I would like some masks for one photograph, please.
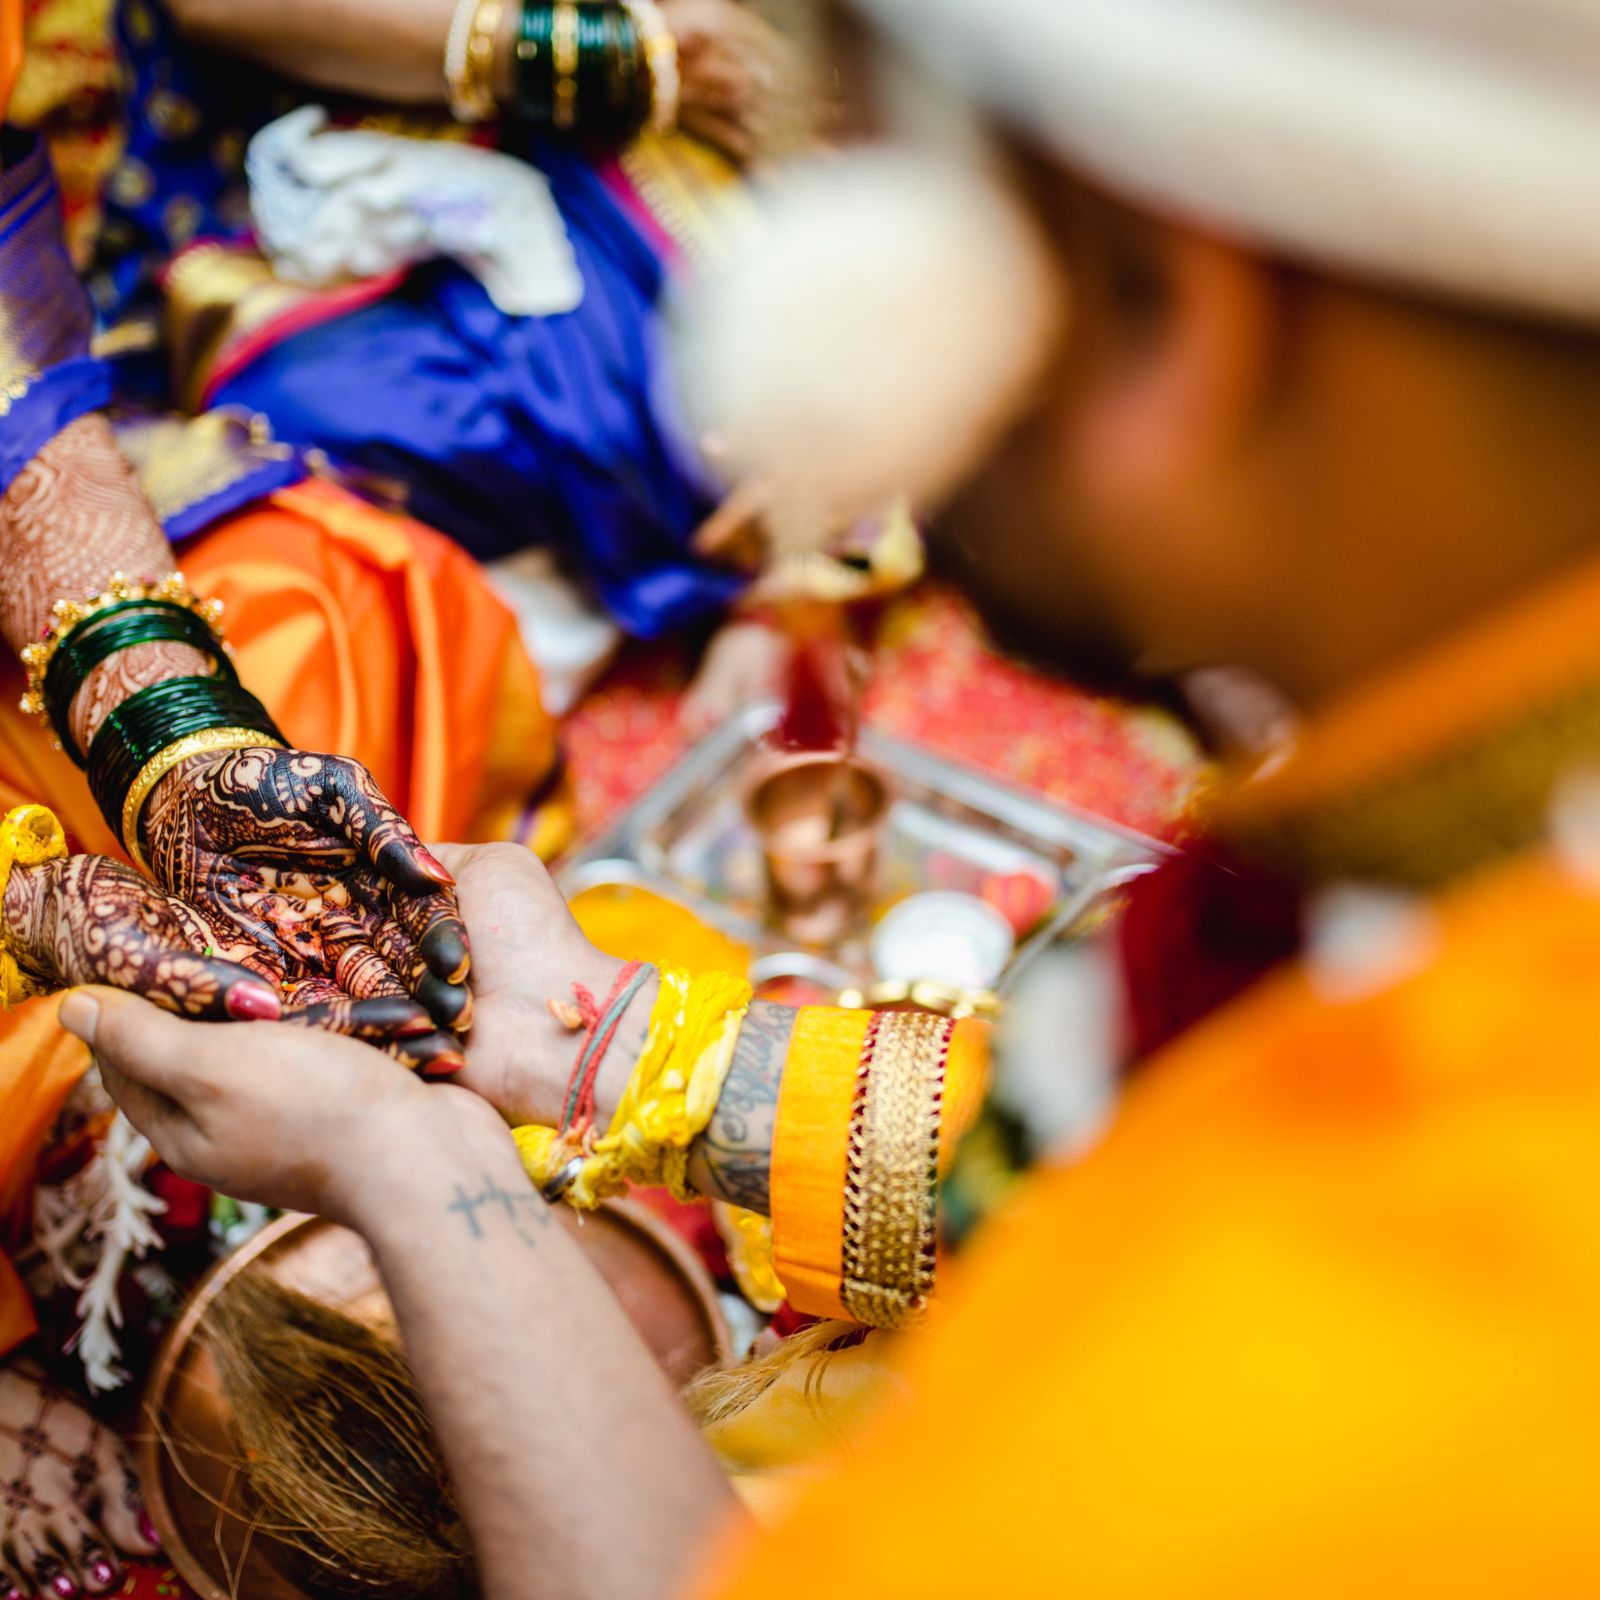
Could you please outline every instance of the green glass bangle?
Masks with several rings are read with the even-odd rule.
[[[604,3],[582,3],[577,8],[577,68],[574,78],[578,124],[574,131],[586,136],[600,136],[619,143],[637,133],[649,119],[649,94],[641,44],[631,15],[615,0]],[[552,39],[555,5],[530,3],[522,8],[515,51],[514,108],[519,117],[544,129],[554,128],[556,79]]]
[[[85,758],[78,750],[70,728],[70,711],[81,687],[93,670],[113,655],[146,643],[169,642],[185,644],[210,658],[216,676],[237,677],[232,664],[211,626],[191,608],[161,600],[130,600],[112,606],[87,618],[62,641],[52,658],[44,679],[44,695],[50,721],[64,749],[79,766],[85,765]]]
[[[213,677],[181,677],[161,681],[135,693],[108,714],[90,745],[87,776],[95,802],[115,834],[120,838],[123,803],[140,771],[154,756],[181,738],[216,727],[245,727],[261,731],[266,741],[286,742],[262,703],[236,680]]]
[[[554,65],[552,48],[553,6],[546,4],[529,4],[524,6],[520,19],[518,40],[515,50],[516,64],[514,77],[515,105],[519,115],[532,122],[547,126],[553,119],[554,83]]]

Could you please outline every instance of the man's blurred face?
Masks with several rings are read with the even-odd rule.
[[[969,594],[1002,647],[1091,685],[1127,689],[1155,650],[1167,654],[1174,642],[1142,631],[1143,592],[1158,576],[1138,553],[1158,542],[1149,530],[1139,539],[1128,533],[1137,508],[1125,503],[1097,462],[1097,408],[1119,345],[1135,337],[1121,322],[1128,309],[1116,303],[1124,290],[1104,253],[1094,204],[1075,204],[1067,175],[1037,155],[1016,150],[1013,163],[1016,185],[1056,254],[1073,297],[1069,332],[1030,407],[936,519],[930,531],[935,560]]]
[[[1086,515],[1071,489],[1071,475],[1062,459],[1059,403],[1037,409],[1012,430],[931,524],[928,532],[934,561],[974,603],[992,636],[1003,649],[1094,688],[1126,691],[1136,679],[1146,647],[1125,625],[1110,576],[1097,569],[1092,541],[1085,537]]]

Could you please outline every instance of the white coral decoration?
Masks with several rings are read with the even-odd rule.
[[[91,1389],[101,1390],[118,1388],[129,1376],[117,1362],[122,1350],[116,1332],[124,1325],[117,1287],[129,1259],[140,1259],[161,1240],[148,1218],[166,1211],[166,1203],[141,1185],[140,1179],[154,1157],[150,1144],[119,1112],[113,1119],[98,1153],[80,1173],[61,1186],[39,1186],[35,1203],[35,1237],[57,1281],[81,1291],[75,1308],[82,1321],[75,1343]],[[87,1273],[74,1269],[71,1258],[79,1246],[88,1246],[95,1263]]]

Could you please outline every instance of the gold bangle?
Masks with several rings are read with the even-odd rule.
[[[138,826],[144,805],[159,782],[177,765],[195,755],[220,751],[259,748],[284,748],[278,739],[259,730],[237,727],[218,727],[187,735],[160,750],[141,768],[124,800],[121,819],[121,834],[129,856],[142,871],[149,875],[149,868],[139,847]]]
[[[623,0],[624,8],[632,19],[641,42],[646,68],[651,82],[651,110],[648,126],[650,131],[661,134],[671,133],[677,125],[681,90],[678,46],[656,0]]]
[[[65,857],[67,853],[64,831],[55,814],[45,806],[28,804],[13,808],[0,823],[0,899],[2,903],[14,865],[33,866]],[[0,923],[0,1004],[5,1008],[50,991],[46,984],[21,968]]]
[[[872,1327],[905,1328],[919,1320],[933,1288],[936,1257],[936,1202],[941,1104],[953,1022],[922,1013],[877,1013],[862,1045],[848,1142],[842,1237],[840,1299],[853,1318]]]
[[[577,119],[577,72],[579,64],[579,15],[573,0],[562,0],[552,8],[550,44],[555,81],[552,114],[554,125],[565,132],[575,126]]]
[[[497,110],[493,90],[493,67],[498,41],[498,31],[504,11],[503,0],[457,0],[446,45],[443,73],[450,112],[459,123],[474,124],[490,120]]]
[[[202,599],[188,587],[181,571],[174,571],[159,580],[135,580],[118,571],[112,574],[105,589],[81,601],[59,598],[52,607],[51,620],[42,638],[23,647],[20,654],[26,673],[26,692],[19,703],[22,714],[36,717],[46,728],[50,724],[43,686],[50,665],[65,638],[84,621],[114,605],[133,600],[157,600],[184,607],[199,615],[222,643],[220,624],[224,604],[219,600]]]
[[[499,31],[504,10],[502,0],[480,0],[473,15],[468,41],[464,90],[467,98],[477,112],[476,121],[490,120],[497,110],[494,89],[494,66],[499,40]]]

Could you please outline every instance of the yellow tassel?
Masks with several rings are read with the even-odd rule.
[[[64,830],[54,813],[46,806],[31,804],[13,808],[0,823],[0,901],[2,905],[13,867],[19,865],[31,867],[66,857],[67,851]],[[0,925],[0,1004],[6,1009],[27,999],[50,992],[49,987],[21,969],[4,930]]]
[[[668,1187],[679,1199],[693,1199],[686,1178],[689,1148],[710,1122],[730,1068],[740,1028],[752,994],[748,982],[717,971],[694,977],[682,969],[662,968],[644,1049],[606,1134],[583,1145],[553,1129],[529,1125],[513,1131],[528,1174],[541,1189],[548,1189],[578,1157],[583,1164],[561,1197],[580,1209],[591,1209],[632,1185]]]
[[[729,1264],[742,1294],[759,1311],[769,1314],[777,1311],[787,1298],[787,1293],[777,1273],[771,1220],[764,1215],[720,1201],[713,1204],[713,1219],[726,1249]]]

